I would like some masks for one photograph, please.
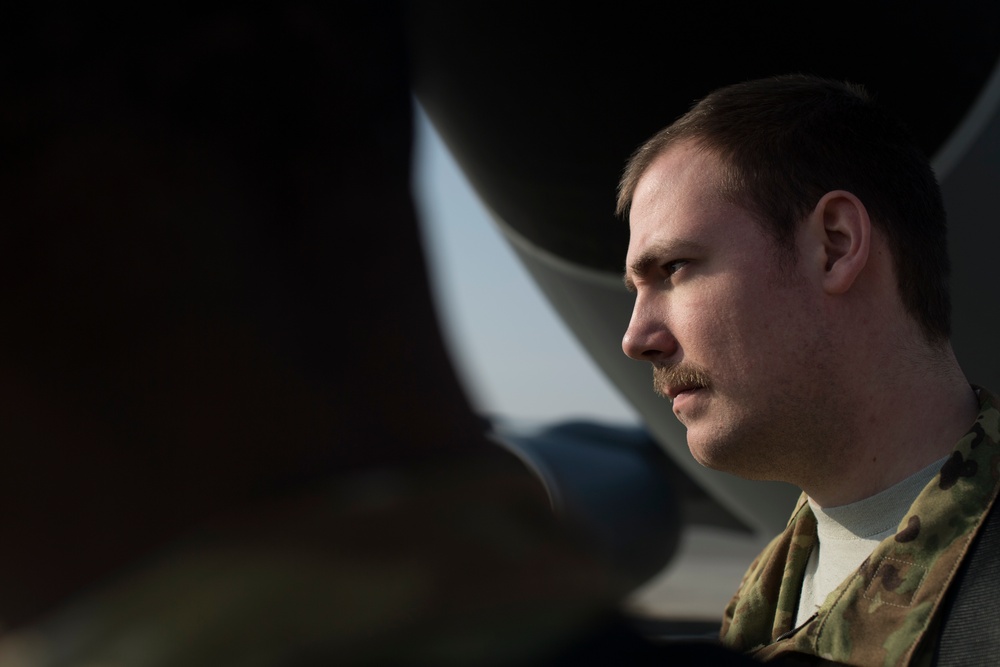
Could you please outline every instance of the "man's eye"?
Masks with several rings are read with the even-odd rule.
[[[664,264],[662,268],[668,276],[673,276],[677,271],[688,263],[688,260],[684,259],[679,259]]]

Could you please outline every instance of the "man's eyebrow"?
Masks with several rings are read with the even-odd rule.
[[[677,239],[658,244],[648,249],[635,258],[627,268],[623,276],[624,285],[629,292],[635,292],[636,290],[632,276],[641,277],[650,273],[653,268],[658,266],[665,261],[672,261],[676,259],[683,259],[685,255],[694,254],[701,254],[705,252],[706,246],[694,240]]]

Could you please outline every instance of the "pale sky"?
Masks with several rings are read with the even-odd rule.
[[[574,338],[527,273],[422,112],[418,108],[414,165],[414,192],[425,235],[432,280],[447,341],[472,402],[481,412],[515,419],[553,421],[571,418],[583,418],[620,423],[636,423],[639,418]]]

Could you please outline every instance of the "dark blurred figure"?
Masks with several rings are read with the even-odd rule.
[[[639,657],[660,650],[622,627],[614,609],[630,584],[591,557],[553,523],[544,489],[519,461],[486,439],[455,378],[437,328],[410,192],[411,104],[401,6],[394,3],[287,3],[279,9],[130,9],[95,5],[22,9],[3,20],[0,206],[3,223],[0,432],[4,547],[0,552],[0,662],[4,667],[69,665],[156,666],[418,664],[545,664],[596,645]]]

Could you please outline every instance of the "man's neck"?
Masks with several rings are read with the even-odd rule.
[[[974,391],[961,371],[949,345],[945,344],[921,361],[899,364],[894,368],[880,367],[877,383],[868,384],[867,391],[859,391],[850,413],[852,425],[843,431],[850,435],[832,449],[823,466],[813,465],[799,486],[821,507],[836,507],[864,499],[889,488],[949,453],[974,422],[979,410],[979,403]]]

